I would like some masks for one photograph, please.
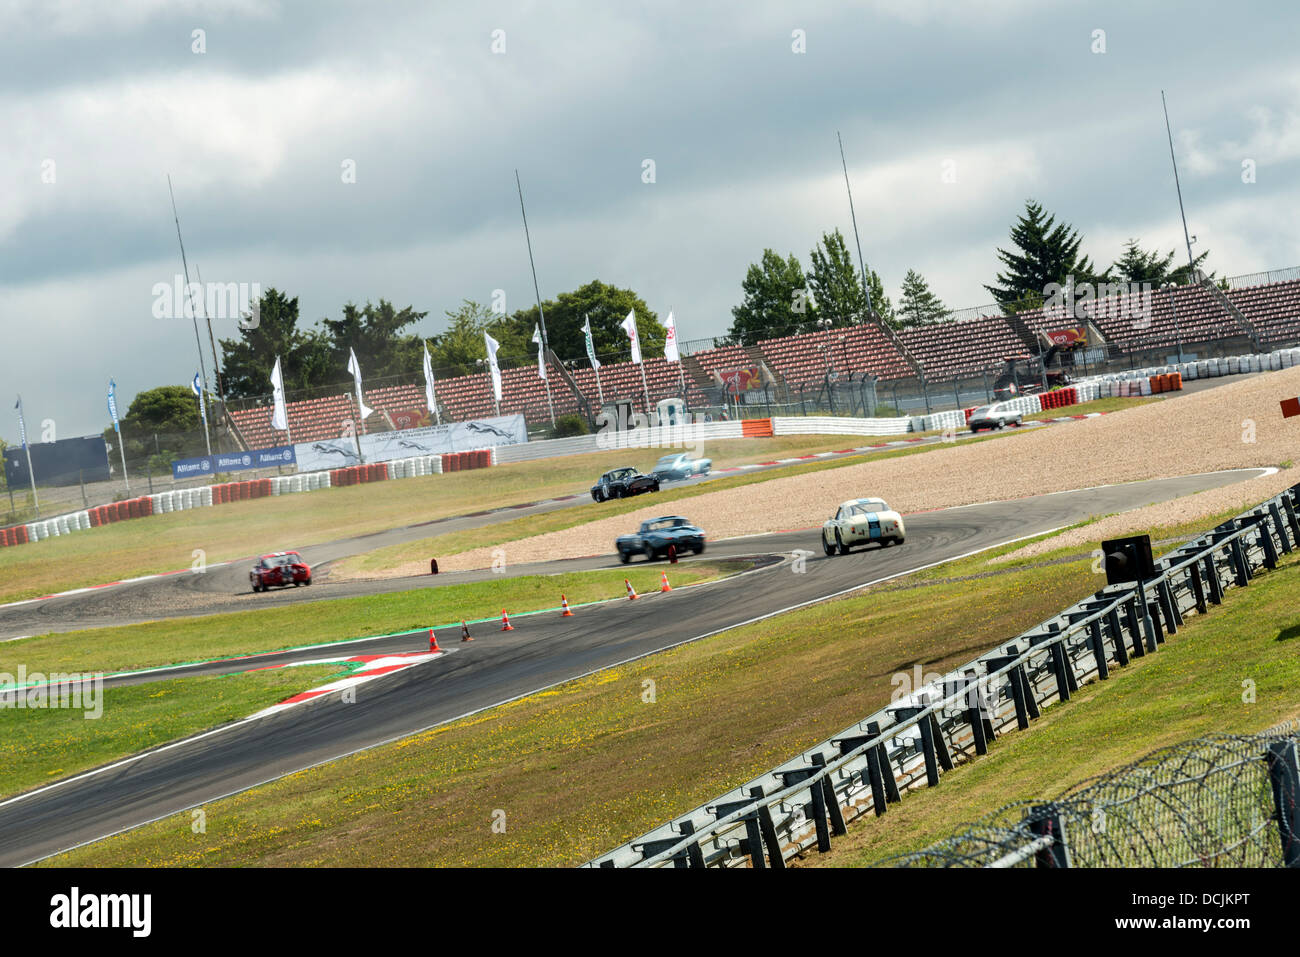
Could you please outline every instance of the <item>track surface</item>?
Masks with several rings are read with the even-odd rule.
[[[0,802],[0,866],[18,865],[115,833],[332,759],[406,735],[603,668],[919,568],[1106,513],[1117,512],[1254,477],[1261,469],[1144,482],[910,515],[906,546],[884,549],[873,547],[829,559],[822,554],[817,530],[782,533],[710,544],[709,557],[784,553],[782,562],[709,585],[580,609],[577,617],[520,616],[514,632],[479,634],[471,645],[455,644],[456,634],[440,636],[448,654],[360,687],[352,704],[331,695],[277,715],[235,723]],[[378,650],[422,650],[425,637],[413,636]],[[790,559],[794,549],[810,550],[803,574]],[[574,568],[573,562],[556,562],[550,570]]]
[[[252,558],[208,566],[200,575],[187,572],[0,607],[0,640],[87,628],[132,624],[161,619],[260,609],[296,602],[371,595],[502,577],[487,570],[374,580],[330,581],[330,563],[387,546],[421,540],[437,535],[476,529],[522,517],[592,504],[589,496],[581,495],[435,520],[315,545],[277,544],[276,548],[299,551],[313,568],[315,582],[309,587],[279,589],[253,595],[247,578]],[[561,570],[578,571],[611,566],[605,556],[565,563],[562,567],[518,564],[506,566],[506,577]],[[856,442],[880,443],[879,452],[943,442],[942,435],[910,440],[887,435],[876,439],[845,435],[846,446]],[[764,464],[663,485],[665,490],[698,485],[737,475],[790,467],[790,462]],[[849,450],[808,457],[807,463],[862,456],[872,454]],[[689,510],[689,502],[667,503],[664,511]],[[633,501],[653,506],[655,496],[647,493]],[[1025,428],[1045,426],[1028,422]]]

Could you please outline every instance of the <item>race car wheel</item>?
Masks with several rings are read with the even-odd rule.
[[[312,584],[312,580],[310,577],[305,580],[303,584],[306,586],[310,586]]]
[[[905,542],[905,538],[901,537],[896,540],[896,544],[900,546],[904,544]]]
[[[826,555],[831,556],[835,555],[836,551],[836,546],[829,541],[824,532],[823,535],[823,548]]]
[[[622,563],[627,564],[630,560],[631,556],[629,552],[624,551],[620,551],[620,559]]]
[[[702,538],[699,543],[694,550],[695,554],[700,554],[704,552],[705,548],[705,543]]]
[[[253,594],[258,594],[259,590],[258,584],[254,582],[251,586]]]
[[[841,555],[848,555],[850,550],[848,546],[843,542],[840,530],[836,529],[835,535],[837,547]]]
[[[660,492],[660,484],[656,481],[653,486],[652,489],[653,492]]]

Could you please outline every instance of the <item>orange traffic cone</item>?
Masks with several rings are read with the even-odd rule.
[[[625,584],[627,592],[627,598],[630,600],[634,600],[639,597],[631,585],[629,580],[625,579]]]
[[[660,592],[668,592],[672,590],[667,578],[666,571],[661,574],[661,585]]]
[[[505,608],[502,611],[502,627],[500,631],[505,632],[514,630],[514,628],[510,623]]]
[[[429,653],[441,653],[442,649],[438,646],[435,634],[433,629],[429,629]]]
[[[562,593],[562,617],[573,617],[574,615],[567,602],[567,598]]]
[[[466,622],[462,619],[462,633],[461,642],[469,642],[474,640],[469,633]]]

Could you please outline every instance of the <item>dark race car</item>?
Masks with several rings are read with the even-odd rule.
[[[660,485],[658,479],[639,473],[635,468],[623,467],[606,472],[591,489],[593,501],[600,502],[615,498],[622,498],[639,494],[659,491]]]
[[[290,585],[310,585],[312,580],[311,569],[297,552],[290,551],[263,555],[255,562],[249,574],[251,587],[254,592],[265,591],[272,586],[284,587]]]
[[[693,551],[698,554],[705,550],[705,536],[702,529],[680,516],[666,516],[643,522],[636,534],[619,536],[615,541],[622,563],[628,563],[633,555],[644,554],[648,561],[667,556],[670,545],[675,545],[677,554]]]

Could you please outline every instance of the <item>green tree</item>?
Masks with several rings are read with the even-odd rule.
[[[621,325],[629,312],[635,312],[642,355],[645,360],[661,355],[666,332],[657,315],[633,290],[616,287],[596,279],[573,291],[560,294],[542,303],[547,329],[547,339],[550,349],[562,359],[586,360],[586,352],[582,327],[588,317],[591,323],[593,343],[598,356],[628,358],[631,348]],[[515,312],[510,318],[511,357],[535,361],[537,346],[530,341],[538,319],[538,308],[534,305]],[[506,352],[506,340],[501,349]]]
[[[1151,283],[1154,287],[1168,282],[1186,284],[1192,269],[1187,265],[1172,267],[1176,257],[1174,250],[1163,256],[1157,251],[1146,251],[1141,249],[1137,239],[1129,239],[1125,245],[1124,252],[1111,268],[1115,279],[1129,283]],[[1195,257],[1195,264],[1198,271],[1209,254],[1208,250]]]
[[[145,390],[136,395],[119,424],[128,462],[136,463],[148,460],[156,472],[166,469],[171,460],[204,454],[207,448],[197,401],[189,385],[168,385]],[[119,439],[110,425],[103,433],[105,440],[114,447]]]
[[[859,324],[867,317],[867,301],[858,273],[841,232],[837,229],[829,234],[823,234],[821,241],[810,253],[811,270],[807,278],[819,319],[829,319],[835,328]]]
[[[1046,213],[1041,205],[1029,198],[1023,213],[1009,231],[1014,249],[996,249],[1005,271],[997,274],[997,284],[984,286],[1006,311],[1013,311],[1026,302],[1042,302],[1048,286],[1054,283],[1065,286],[1072,277],[1075,284],[1109,280],[1109,271],[1098,275],[1088,257],[1081,255],[1082,236],[1068,223],[1056,223],[1054,216]]]
[[[478,373],[477,360],[486,359],[486,349],[483,335],[484,331],[501,322],[501,318],[479,303],[465,299],[457,310],[447,310],[448,329],[427,342],[432,366],[442,375],[459,376]],[[494,337],[500,341],[500,336],[494,332]]]
[[[947,313],[947,309],[939,298],[932,292],[923,276],[910,268],[904,279],[897,314],[899,328],[913,327],[943,321]]]
[[[872,269],[867,270],[867,287],[870,293],[870,301],[877,315],[884,324],[897,329],[899,324],[891,301],[884,289],[884,285],[879,275]]]
[[[736,342],[750,344],[767,337],[795,334],[813,329],[817,318],[815,305],[809,301],[807,280],[798,259],[792,254],[785,259],[769,248],[764,250],[760,264],[750,264],[742,284],[744,296],[740,304],[732,309],[733,319],[728,335]]]
[[[415,311],[411,305],[397,311],[391,302],[381,298],[376,306],[368,302],[362,310],[350,302],[343,307],[341,319],[322,319],[324,334],[328,337],[335,380],[346,379],[349,350],[354,348],[366,379],[409,373],[420,368],[422,360],[419,350],[421,339],[418,335],[402,332],[425,317],[428,313]]]
[[[275,360],[279,355],[285,389],[289,391],[340,381],[346,378],[346,372],[334,365],[329,338],[318,330],[302,330],[298,328],[299,312],[298,298],[291,299],[275,288],[268,288],[261,298],[257,322],[248,328],[240,327],[239,339],[220,339],[227,397],[263,396],[271,391],[270,376]]]

